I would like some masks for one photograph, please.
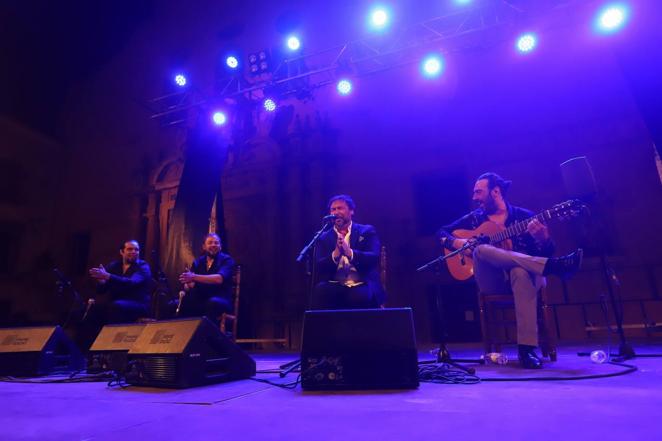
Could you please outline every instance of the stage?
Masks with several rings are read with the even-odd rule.
[[[662,358],[639,358],[628,361],[638,369],[630,374],[594,379],[542,381],[482,381],[476,384],[444,384],[422,383],[417,390],[334,392],[303,392],[300,387],[285,389],[251,380],[180,390],[131,387],[108,387],[106,382],[54,384],[0,382],[0,398],[4,406],[0,422],[3,440],[125,440],[238,439],[242,440],[349,439],[371,440],[402,439],[567,439],[595,440],[660,439],[662,432],[658,419],[662,408]],[[541,371],[524,371],[511,362],[505,366],[477,366],[477,376],[485,380],[521,379],[528,376],[565,378],[618,373],[626,369],[620,366],[594,364],[586,357],[577,357],[576,351],[596,348],[588,344],[560,347],[559,359]],[[253,352],[259,370],[268,370],[294,358],[297,354]],[[476,345],[455,345],[450,348],[455,357],[474,357],[480,352]],[[662,344],[634,346],[640,354],[662,353]],[[258,378],[286,383],[297,379],[294,373],[282,380],[275,374],[258,374]],[[419,352],[419,360],[433,359],[428,350]]]

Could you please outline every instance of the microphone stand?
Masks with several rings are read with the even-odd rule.
[[[312,299],[316,274],[316,243],[324,232],[328,231],[328,227],[332,224],[328,220],[335,220],[335,216],[334,218],[326,218],[320,230],[316,232],[311,240],[300,252],[296,259],[296,262],[300,263],[307,257],[309,258],[308,263],[309,261],[308,267],[310,276],[309,295],[308,304],[309,308],[312,303]],[[300,358],[284,364],[280,366],[281,371],[279,375],[282,379],[291,372],[301,367],[301,360]],[[312,256],[309,254],[312,249]]]
[[[436,283],[437,287],[436,300],[437,309],[441,323],[439,335],[440,342],[436,357],[437,360],[421,362],[421,364],[444,363],[463,371],[471,375],[475,375],[475,368],[464,366],[458,363],[464,363],[485,364],[485,359],[453,359],[447,347],[446,336],[446,329],[443,317],[443,303],[441,300],[441,293],[442,289],[441,285],[439,268],[446,260],[474,247],[482,241],[479,237],[477,241],[469,240],[461,247],[445,255],[442,255],[423,265],[416,269],[417,272],[422,272],[430,268],[435,267]]]
[[[425,264],[416,269],[417,272],[422,272],[436,265],[446,261],[446,260],[474,247],[478,243],[471,241],[467,241],[463,246],[455,250],[448,254],[444,255],[440,255],[440,256]]]
[[[62,272],[58,269],[54,267],[53,271],[57,279],[55,283],[57,292],[59,296],[63,295],[65,288],[67,288],[73,295],[73,297],[66,317],[61,326],[64,330],[69,323],[72,317],[74,310],[76,306],[81,306],[82,304],[81,296],[77,291],[70,280],[66,278]]]
[[[330,224],[327,220],[323,225],[321,229],[317,231],[311,240],[300,252],[295,261],[299,263],[302,262],[305,257],[316,243],[320,236],[326,231]]]

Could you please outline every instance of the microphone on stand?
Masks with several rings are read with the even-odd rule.
[[[82,321],[84,321],[88,315],[89,312],[95,303],[95,299],[91,298],[89,299],[88,299],[86,308],[84,314],[82,318]]]
[[[179,298],[178,305],[176,311],[176,316],[179,316],[180,311],[182,304],[183,298],[185,297],[186,293],[186,291],[182,290],[180,291],[179,292]]]
[[[338,216],[334,214],[330,214],[323,217],[323,221],[326,222],[330,221],[334,221],[339,218],[338,217]]]

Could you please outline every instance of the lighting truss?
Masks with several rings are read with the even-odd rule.
[[[217,80],[216,100],[229,100],[244,99],[254,102],[262,102],[266,92],[282,97],[293,96],[304,100],[312,96],[314,90],[336,82],[342,77],[361,77],[375,74],[411,64],[420,62],[422,56],[431,51],[447,53],[490,47],[512,36],[515,25],[531,12],[532,5],[536,5],[535,12],[565,6],[574,0],[544,0],[540,1],[516,0],[493,0],[462,8],[457,8],[445,14],[402,29],[394,29],[386,34],[370,36],[313,53],[277,60],[272,58],[273,70],[257,77],[248,74],[222,77]],[[182,109],[170,108],[154,112],[151,118],[161,118]],[[185,109],[201,103],[183,100],[181,105]]]

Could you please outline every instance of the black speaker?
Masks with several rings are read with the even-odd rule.
[[[418,387],[418,364],[412,313],[410,308],[383,309],[307,311],[304,317],[303,336],[301,358],[302,388],[307,390],[397,389],[409,389]]]
[[[206,318],[192,318],[148,323],[128,353],[128,366],[126,374],[126,381],[131,384],[149,386],[183,388],[248,378],[255,375],[256,369],[255,361],[226,336]]]
[[[84,368],[84,359],[74,344],[59,326],[47,326],[45,327],[8,328],[0,329],[0,375],[5,375],[29,377],[49,374],[60,371],[74,371]]]
[[[564,162],[560,165],[562,177],[569,197],[586,200],[591,198],[596,195],[597,191],[596,183],[591,166],[588,162],[587,158],[582,156],[570,159]]]
[[[124,373],[127,365],[127,354],[142,332],[146,324],[116,324],[104,326],[92,345],[89,350],[87,358],[87,373],[97,373],[107,371],[115,371],[119,373]]]

